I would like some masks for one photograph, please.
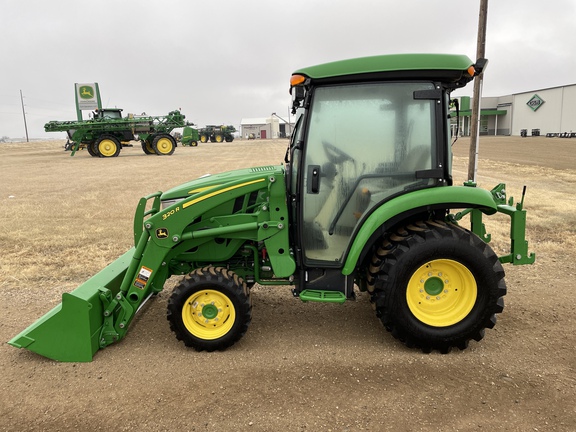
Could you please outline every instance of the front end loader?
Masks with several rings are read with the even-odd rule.
[[[134,234],[135,246],[107,267],[70,293],[63,294],[62,303],[9,342],[13,346],[28,349],[49,358],[62,361],[91,361],[95,352],[123,338],[138,309],[150,296],[161,291],[167,278],[172,275],[199,274],[202,281],[215,277],[221,284],[234,283],[238,291],[225,297],[221,309],[211,305],[221,297],[214,290],[200,290],[202,296],[212,300],[199,308],[198,313],[191,313],[192,321],[184,324],[180,313],[174,315],[173,329],[182,326],[200,334],[232,323],[231,314],[244,321],[243,327],[250,321],[249,288],[256,282],[277,284],[273,277],[265,281],[260,279],[274,269],[275,277],[286,283],[295,270],[295,262],[289,247],[284,169],[280,165],[242,170],[203,178],[163,194],[159,192],[140,199],[134,221]],[[242,335],[232,331],[236,336],[231,340],[198,338],[197,348],[208,342],[202,349],[224,349]],[[242,308],[234,302],[242,303],[247,310],[241,315]],[[170,300],[172,309],[176,300]],[[227,270],[233,264],[233,272]],[[223,263],[220,267],[212,263]]]
[[[379,56],[337,62],[301,69],[292,75],[290,91],[297,120],[284,164],[256,167],[202,177],[164,192],[157,192],[140,199],[134,218],[134,247],[72,292],[63,294],[62,303],[8,342],[58,361],[91,361],[96,351],[123,339],[136,313],[148,299],[163,290],[164,284],[170,276],[183,276],[168,300],[167,319],[178,340],[197,350],[223,350],[233,345],[246,333],[252,317],[251,288],[256,285],[288,286],[301,301],[340,303],[355,299],[356,290],[367,292],[381,322],[398,340],[425,352],[467,348],[469,340],[481,340],[485,329],[493,327],[506,293],[502,263],[529,264],[536,260],[525,238],[526,216],[523,199],[515,205],[502,183],[489,191],[470,182],[455,187],[451,174],[452,157],[449,121],[450,92],[463,86],[484,70],[485,61],[473,62],[465,56],[420,54]],[[500,213],[510,217],[510,252],[498,257],[491,248],[482,217]]]

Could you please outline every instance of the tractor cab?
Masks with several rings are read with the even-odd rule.
[[[103,109],[96,109],[93,113],[93,118],[96,119],[101,119],[105,120],[114,119],[122,119],[122,109],[114,108],[105,108]]]
[[[334,285],[343,286],[341,269],[359,228],[372,212],[394,199],[409,192],[452,184],[449,124],[449,92],[472,79],[476,71],[469,68],[471,63],[466,56],[434,55],[392,55],[342,61],[303,69],[294,73],[291,80],[293,112],[298,118],[290,146],[289,193],[297,256],[305,271],[301,277],[309,282],[314,268],[320,269],[318,285],[326,286],[329,270],[334,269]],[[424,209],[410,209],[418,213]],[[405,220],[405,214],[398,218]]]

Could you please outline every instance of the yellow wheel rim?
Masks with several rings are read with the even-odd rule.
[[[446,327],[462,321],[471,311],[476,301],[477,295],[477,285],[474,277],[467,267],[456,261],[445,259],[431,261],[417,269],[409,280],[406,292],[406,297],[409,309],[418,320],[428,325],[436,327]]]
[[[202,143],[206,143],[207,141],[207,137],[204,135],[203,134],[200,138],[200,140]]]
[[[229,298],[221,292],[213,290],[202,290],[191,295],[185,303],[182,309],[182,317],[184,325],[189,332],[196,337],[206,340],[213,340],[221,337],[227,334],[232,328],[236,318],[235,308]]]
[[[220,135],[216,135],[216,142],[220,143],[223,142],[223,137]]]
[[[170,139],[166,138],[161,138],[157,141],[156,145],[157,151],[161,153],[162,154],[169,154],[172,150],[173,148],[173,144]]]
[[[104,139],[99,142],[98,146],[98,150],[101,155],[105,157],[110,157],[114,155],[116,153],[117,149],[117,144],[113,141],[110,139]]]

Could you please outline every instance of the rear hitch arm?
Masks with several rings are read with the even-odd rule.
[[[524,186],[520,202],[515,205],[512,196],[507,201],[506,194],[506,186],[503,182],[494,187],[491,191],[494,201],[497,207],[497,212],[510,216],[510,253],[498,257],[501,263],[509,263],[516,265],[533,264],[536,258],[535,253],[528,252],[528,242],[525,238],[526,226],[526,210],[523,209],[526,190],[526,186]],[[491,235],[487,233],[483,220],[483,214],[481,210],[476,208],[468,208],[458,213],[451,218],[455,221],[461,220],[466,215],[470,213],[471,231],[480,237],[484,242],[488,243],[491,239]]]

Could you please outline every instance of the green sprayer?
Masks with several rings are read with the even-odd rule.
[[[49,121],[44,127],[46,132],[66,132],[69,140],[69,145],[72,157],[79,148],[86,148],[90,155],[96,157],[117,157],[124,146],[131,146],[130,141],[140,140],[143,152],[150,155],[172,155],[178,143],[170,133],[175,129],[193,125],[185,120],[185,116],[178,110],[171,111],[165,116],[136,116],[132,114],[122,118],[122,109],[113,108],[95,109],[92,119],[85,120],[81,119],[72,121]]]

